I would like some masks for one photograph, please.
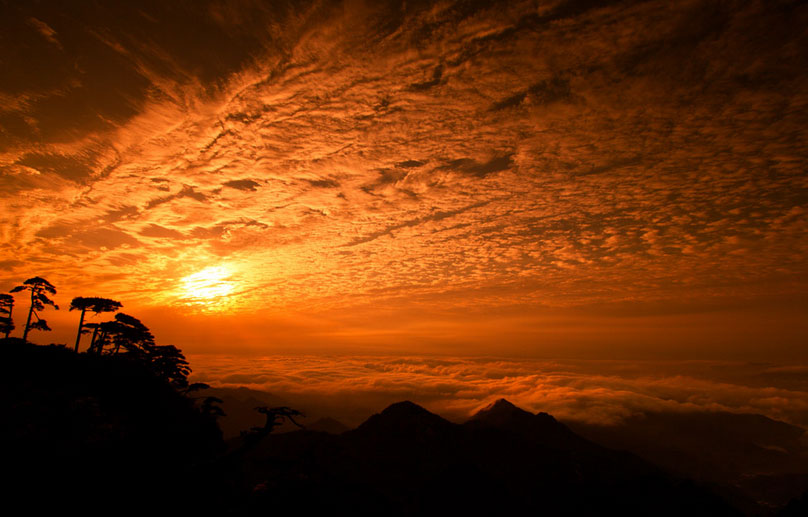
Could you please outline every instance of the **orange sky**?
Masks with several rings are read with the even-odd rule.
[[[78,316],[65,310],[73,296],[113,297],[153,329],[158,339],[193,353],[341,352],[562,357],[708,358],[808,360],[808,174],[807,7],[794,2],[626,1],[594,7],[585,2],[302,2],[283,8],[257,2],[204,2],[186,8],[111,2],[66,7],[60,2],[4,4],[0,28],[0,215],[0,287],[4,292],[28,277],[41,275],[56,285],[62,311],[43,314],[55,331],[33,333],[35,342],[70,342]]]

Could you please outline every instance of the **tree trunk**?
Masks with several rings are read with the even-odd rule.
[[[90,353],[94,350],[96,339],[98,332],[98,327],[95,327],[93,333],[90,346],[88,350],[88,353]]]
[[[26,324],[24,330],[23,337],[23,341],[27,341],[27,336],[29,331],[31,319],[34,309],[34,289],[31,289],[31,304],[28,315]]]
[[[107,334],[106,332],[102,331],[99,338],[96,346],[98,355],[102,355],[103,349],[105,342]]]
[[[75,344],[75,352],[78,353],[79,351],[79,346],[81,335],[81,330],[82,332],[84,318],[85,316],[86,308],[83,308],[81,314],[80,319],[77,336]]]

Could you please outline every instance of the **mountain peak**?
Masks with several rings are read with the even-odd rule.
[[[500,422],[504,420],[510,420],[516,418],[523,418],[527,416],[533,416],[532,414],[516,406],[504,398],[500,398],[477,412],[472,416],[471,420],[478,420],[494,422],[495,421]]]
[[[504,398],[500,398],[474,414],[464,425],[468,428],[476,429],[485,428],[496,428],[529,437],[538,443],[556,448],[567,449],[581,446],[583,440],[575,434],[549,414],[542,412],[534,414],[519,408]]]
[[[507,410],[511,411],[520,409],[505,398],[501,398],[488,405],[484,410],[495,411],[493,410],[500,411]]]
[[[446,422],[443,418],[410,401],[403,401],[392,404],[386,408],[380,413],[372,416],[364,425],[372,421],[380,421],[394,423],[398,425],[414,423],[418,422],[420,425],[426,422],[439,421]]]
[[[455,426],[441,417],[410,401],[401,401],[393,404],[384,409],[381,413],[372,416],[358,427],[357,431],[364,432],[382,432],[388,434],[396,434],[408,430],[417,430],[421,432],[432,429],[441,429]]]
[[[387,416],[403,416],[407,417],[425,415],[431,415],[431,413],[422,407],[408,400],[392,404],[383,410],[381,414]]]
[[[413,402],[409,400],[406,400],[398,402],[389,405],[385,410],[393,408],[403,408],[425,410],[424,408]]]

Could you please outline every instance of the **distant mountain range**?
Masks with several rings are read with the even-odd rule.
[[[630,451],[669,470],[702,482],[720,486],[723,494],[748,513],[763,512],[781,507],[808,489],[808,437],[804,429],[760,415],[695,411],[691,412],[648,412],[630,417],[615,425],[599,425],[574,422],[568,424],[576,433],[610,448]]]
[[[708,487],[746,514],[773,514],[790,501],[808,490],[808,441],[802,428],[759,415],[718,412],[700,412],[678,413],[651,412],[631,417],[618,424],[600,425],[572,422],[562,425],[546,413],[531,414],[504,400],[499,400],[475,414],[461,427],[479,433],[492,429],[504,430],[522,440],[557,450],[585,451],[596,456],[605,448],[633,453],[623,457],[620,461],[636,462],[637,457],[659,466],[679,479],[690,478]],[[238,431],[260,423],[260,417],[249,405],[259,401],[263,405],[282,402],[278,397],[256,390],[217,388],[211,392],[223,399],[228,416],[220,421],[226,437],[237,436]],[[316,418],[306,425],[306,430],[340,434],[349,429],[332,418]],[[373,416],[357,429],[357,433],[368,433],[392,414],[403,410],[395,404],[383,413]],[[436,416],[420,416],[424,418],[422,430],[435,427],[449,434],[455,425]],[[401,428],[394,424],[389,431],[376,430],[373,434],[394,436]],[[280,432],[296,431],[296,426],[285,426]]]
[[[244,477],[253,488],[250,505],[257,513],[262,508],[280,508],[277,493],[287,494],[288,509],[294,509],[293,501],[305,501],[307,511],[349,512],[355,515],[388,515],[505,514],[515,512],[549,515],[736,515],[740,514],[712,492],[681,478],[674,477],[632,454],[607,449],[579,436],[547,414],[530,414],[501,399],[478,413],[465,424],[454,424],[411,402],[396,403],[368,419],[356,429],[336,435],[321,432],[305,431],[272,435],[244,458]]]
[[[266,392],[242,387],[236,388],[213,388],[199,391],[197,395],[201,398],[211,396],[223,400],[221,405],[226,415],[218,420],[223,435],[225,439],[236,437],[243,431],[262,424],[264,420],[263,416],[255,411],[255,407],[267,406],[265,407],[290,405],[283,399]],[[283,429],[290,431],[296,429],[293,425]]]

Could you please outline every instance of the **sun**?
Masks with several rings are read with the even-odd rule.
[[[219,304],[235,290],[236,284],[233,280],[233,270],[225,265],[208,267],[198,272],[182,278],[180,282],[180,296],[187,304],[205,306],[212,308]]]

